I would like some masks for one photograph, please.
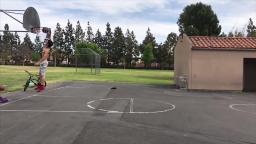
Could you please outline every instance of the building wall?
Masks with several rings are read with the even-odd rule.
[[[226,51],[222,50],[218,51],[214,50],[192,50],[192,58],[191,81],[191,85],[190,89],[195,89],[218,90],[243,90],[243,58],[256,58],[256,51]]]
[[[191,61],[190,63],[191,55],[191,50],[192,44],[188,37],[185,34],[182,39],[182,37],[179,37],[179,39],[175,48],[174,53],[174,79],[175,83],[177,86],[181,86],[180,76],[181,77],[186,77],[188,78],[186,84],[187,82],[187,84],[189,88],[190,76],[189,78],[190,73]]]

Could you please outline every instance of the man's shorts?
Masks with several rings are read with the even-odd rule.
[[[40,75],[45,76],[48,64],[48,62],[44,62],[40,64],[40,68],[39,73]]]

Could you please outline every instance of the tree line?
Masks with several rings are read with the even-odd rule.
[[[176,33],[170,33],[164,43],[157,44],[154,35],[151,33],[150,28],[147,29],[145,38],[140,45],[136,39],[134,31],[127,29],[125,33],[123,31],[119,26],[114,28],[113,32],[110,23],[107,23],[105,32],[102,34],[99,29],[98,29],[94,35],[93,31],[89,21],[85,30],[82,27],[78,20],[75,26],[68,20],[67,24],[63,29],[59,23],[56,24],[56,27],[53,32],[53,41],[52,58],[56,60],[57,65],[62,63],[65,60],[67,64],[71,64],[73,61],[76,49],[76,45],[78,45],[82,43],[89,48],[96,50],[101,56],[101,62],[102,66],[109,66],[113,67],[122,65],[128,68],[135,67],[137,62],[141,59],[144,63],[145,67],[151,67],[151,63],[154,62],[159,64],[158,68],[169,67],[173,64],[173,51],[178,37]],[[42,43],[37,35],[34,41],[32,41],[27,33],[22,43],[18,34],[19,33],[14,33],[8,32],[9,28],[7,23],[4,28],[6,30],[1,37],[0,42],[0,60],[5,64],[22,64],[37,60],[40,56],[42,48]]]

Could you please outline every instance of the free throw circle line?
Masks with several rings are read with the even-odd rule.
[[[108,113],[112,113],[121,114],[125,113],[136,114],[152,114],[166,112],[174,110],[176,108],[174,104],[173,106],[173,104],[164,102],[158,101],[157,102],[171,106],[172,107],[164,110],[159,111],[145,112],[134,112],[133,109],[134,98],[107,98],[105,99],[100,99],[87,102],[87,107],[89,107],[91,109],[101,111]],[[109,110],[102,109],[98,109],[90,105],[94,102],[97,101],[113,100],[111,99],[123,99],[130,100],[130,111],[128,112],[124,112]],[[132,100],[132,105],[131,103]]]
[[[256,107],[256,104],[232,104],[228,106],[230,107],[228,108],[232,108],[231,109],[236,111],[243,112],[251,114],[255,114],[256,116],[256,113],[250,112],[236,108],[234,107],[237,106],[254,106],[255,105]]]

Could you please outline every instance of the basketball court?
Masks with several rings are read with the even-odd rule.
[[[11,101],[0,106],[0,143],[9,144],[18,144],[22,143],[31,144],[39,143],[56,144],[80,144],[87,143],[96,144],[103,143],[107,144],[130,143],[150,144],[157,143],[165,144],[176,143],[208,144],[215,143],[221,144],[234,143],[255,143],[256,139],[255,135],[256,131],[255,123],[256,117],[255,93],[207,92],[192,92],[182,91],[165,87],[158,87],[138,85],[95,83],[70,82],[50,86],[44,93],[36,93],[33,89],[25,92],[8,93],[4,95]]]

